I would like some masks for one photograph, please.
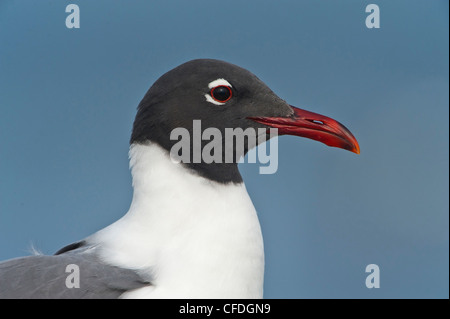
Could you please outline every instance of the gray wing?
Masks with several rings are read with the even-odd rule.
[[[52,256],[33,256],[14,259],[0,263],[0,299],[108,299],[117,298],[124,292],[150,285],[148,281],[144,280],[138,273],[133,270],[121,268],[102,263],[94,254],[76,250],[68,253]],[[79,282],[76,278],[79,273]]]

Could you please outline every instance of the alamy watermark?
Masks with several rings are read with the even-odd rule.
[[[369,4],[368,6],[367,4],[365,11],[366,13],[370,13],[366,18],[365,23],[367,28],[372,29],[372,28],[379,29],[380,27],[380,9],[378,5],[374,4]]]
[[[278,167],[278,129],[274,128],[246,128],[245,130],[241,128],[224,128],[224,134],[217,128],[213,127],[209,127],[202,130],[201,124],[201,120],[193,120],[192,136],[188,129],[181,127],[174,128],[170,135],[170,140],[177,141],[172,147],[170,151],[170,157],[173,162],[178,163],[241,163],[245,162],[245,152],[248,151],[247,158],[247,163],[259,163],[266,166],[260,166],[259,170],[260,174],[273,174],[277,171]],[[253,150],[258,145],[257,151]],[[269,149],[266,148],[269,143]]]
[[[68,289],[80,288],[80,269],[78,265],[74,264],[70,264],[66,266],[65,272],[70,274],[66,277],[65,284]]]
[[[365,20],[366,27],[370,29],[380,29],[380,7],[376,4],[370,4],[366,6],[365,11],[367,13],[369,13]],[[70,4],[66,6],[65,12],[70,14],[66,18],[65,23],[66,27],[70,29],[76,29],[80,28],[80,7],[76,4]]]
[[[375,288],[380,288],[380,269],[378,265],[374,264],[370,264],[366,266],[365,272],[370,273],[366,278],[366,282],[365,280],[366,287],[370,289]]]
[[[67,28],[71,29],[73,28],[77,29],[80,28],[80,9],[78,5],[74,4],[70,4],[66,6],[65,12],[70,14],[66,17],[65,23]]]
[[[370,14],[365,18],[365,24],[367,28],[372,29],[380,29],[380,7],[376,4],[370,4],[365,7],[365,12]],[[80,7],[76,4],[70,4],[66,6],[65,12],[70,14],[66,17],[65,24],[68,29],[80,29]]]

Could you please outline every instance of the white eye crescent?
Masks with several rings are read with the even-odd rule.
[[[222,78],[220,78],[213,81],[208,84],[208,88],[212,90],[212,89],[223,86],[230,88],[233,86],[226,80]],[[219,100],[215,99],[211,96],[211,93],[209,93],[204,95],[207,101],[216,105],[224,105],[226,101],[224,102],[220,102]],[[231,89],[230,92],[231,94]]]
[[[213,81],[208,84],[209,89],[211,89],[218,86],[227,86],[231,88],[232,86],[228,81],[222,78],[220,78]]]

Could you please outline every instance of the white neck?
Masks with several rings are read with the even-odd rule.
[[[102,259],[114,265],[141,270],[152,276],[153,286],[125,294],[124,297],[163,298],[262,298],[264,265],[263,243],[259,222],[253,205],[243,184],[222,184],[200,177],[180,164],[175,164],[170,160],[168,152],[155,144],[133,144],[130,149],[130,163],[133,179],[134,196],[129,211],[122,219],[92,236],[88,240],[97,245]]]

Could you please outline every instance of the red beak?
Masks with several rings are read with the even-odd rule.
[[[294,135],[309,138],[323,143],[332,147],[336,147],[348,150],[357,154],[360,154],[360,149],[357,140],[345,126],[338,122],[328,117],[291,106],[294,112],[293,116],[285,118],[286,117],[248,117],[252,120],[271,127],[278,128],[278,135]]]

